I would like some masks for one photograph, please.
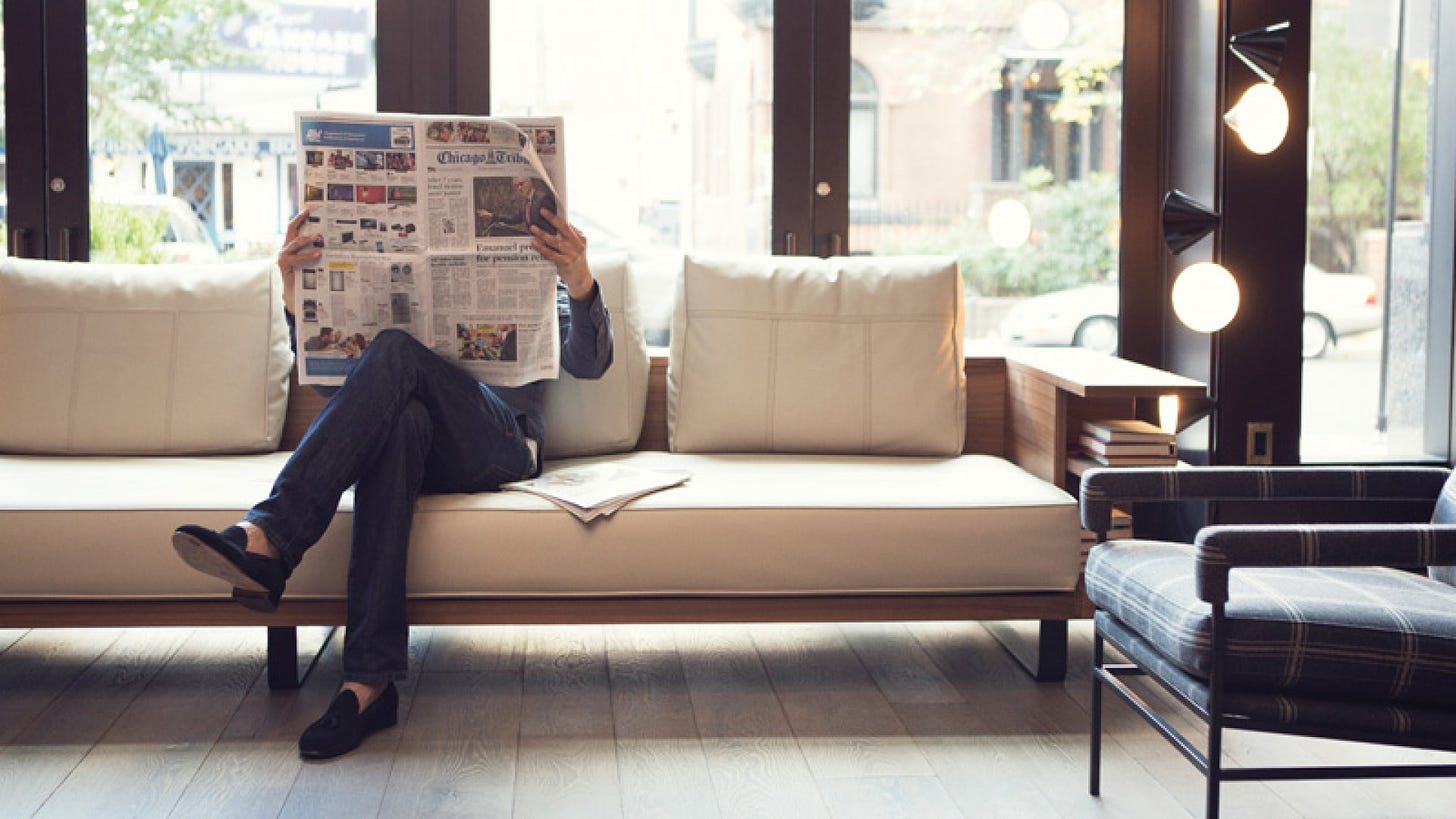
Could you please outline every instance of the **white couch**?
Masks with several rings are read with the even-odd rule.
[[[952,261],[929,259],[686,259],[669,357],[649,355],[636,320],[630,272],[621,259],[594,260],[616,333],[616,363],[599,382],[562,378],[548,393],[548,470],[594,458],[689,470],[687,484],[641,498],[612,516],[585,525],[536,496],[515,492],[425,496],[418,503],[408,570],[412,621],[423,623],[964,619],[1038,619],[1043,640],[1032,671],[1052,680],[1065,668],[1065,621],[1081,612],[1079,532],[1075,499],[1006,459],[1010,418],[1005,360],[963,357],[960,280]],[[235,606],[217,582],[186,567],[169,548],[169,532],[181,522],[228,526],[261,497],[323,399],[288,382],[289,354],[275,267],[255,264],[205,268],[139,268],[5,259],[0,271],[0,560],[0,627],[257,623],[270,626],[270,671],[277,686],[293,683],[292,626],[341,623],[352,498],[345,496],[334,524],[294,574],[278,613],[264,616]]]

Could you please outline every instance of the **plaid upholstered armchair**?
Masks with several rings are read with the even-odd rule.
[[[1433,776],[1456,776],[1456,764],[1306,768],[1226,768],[1221,757],[1222,731],[1231,728],[1456,751],[1456,586],[1456,489],[1456,477],[1444,468],[1203,467],[1199,468],[1096,469],[1085,472],[1081,486],[1082,525],[1098,534],[1086,566],[1086,593],[1096,606],[1091,741],[1090,793],[1099,793],[1101,694],[1105,685],[1131,705],[1207,777],[1206,816],[1216,818],[1222,781]],[[1201,528],[1193,544],[1131,539],[1105,542],[1114,503],[1190,500],[1434,501],[1430,522],[1383,524],[1217,525]],[[1147,674],[1208,724],[1206,744],[1185,738],[1124,680]],[[1104,654],[1106,640],[1131,662],[1111,663]]]

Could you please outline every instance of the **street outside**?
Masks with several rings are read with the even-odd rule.
[[[1420,429],[1378,431],[1379,400],[1382,333],[1376,330],[1345,337],[1322,358],[1305,360],[1303,375],[1303,398],[1301,460],[1305,462],[1341,462],[1370,460],[1411,459],[1423,454]]]

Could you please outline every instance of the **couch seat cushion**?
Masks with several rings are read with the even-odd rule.
[[[1382,568],[1260,569],[1237,570],[1230,573],[1226,667],[1229,690],[1267,691],[1448,706],[1456,703],[1456,589],[1417,574]],[[1194,594],[1194,547],[1186,544],[1121,539],[1094,547],[1085,568],[1087,595],[1101,609],[1138,634],[1176,666],[1196,678],[1207,679],[1210,666],[1210,607]]]
[[[418,596],[601,595],[729,595],[1061,591],[1073,589],[1079,571],[1077,507],[1072,497],[999,458],[978,455],[944,458],[849,456],[725,455],[634,452],[621,455],[548,463],[548,468],[611,459],[646,467],[687,469],[694,475],[687,484],[640,499],[612,516],[586,525],[537,496],[514,492],[426,496],[419,500],[410,555],[409,589]],[[182,564],[169,547],[170,531],[184,521],[221,528],[266,494],[287,453],[265,455],[198,458],[56,458],[0,457],[0,483],[17,489],[0,496],[0,553],[9,569],[0,575],[0,598],[225,597],[227,590]],[[290,596],[337,597],[343,592],[352,500],[346,495],[338,517],[289,581]]]

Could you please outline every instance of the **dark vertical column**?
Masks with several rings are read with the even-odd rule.
[[[411,73],[412,112],[426,114],[455,114],[456,66],[455,0],[414,0],[411,5],[414,17],[412,30]]]
[[[1166,255],[1159,227],[1161,200],[1167,188],[1168,141],[1168,88],[1166,28],[1168,21],[1167,5],[1161,0],[1127,0],[1125,9],[1119,275],[1120,291],[1120,357],[1156,367],[1164,367],[1163,328],[1169,312]]]
[[[842,0],[815,0],[813,87],[813,161],[815,254],[825,256],[848,253],[849,197],[848,192],[851,16],[848,4]]]
[[[1220,3],[1167,3],[1165,68],[1168,78],[1166,87],[1167,127],[1165,152],[1166,170],[1164,190],[1157,192],[1157,202],[1146,203],[1152,210],[1150,228],[1161,244],[1161,199],[1168,189],[1177,188],[1212,209],[1219,209],[1219,155],[1223,127],[1220,89],[1224,57],[1222,18]],[[1171,310],[1171,287],[1179,272],[1193,263],[1214,260],[1216,232],[1175,257],[1159,247],[1164,273],[1158,287],[1162,323],[1163,367],[1206,382],[1211,382],[1214,338],[1187,330]],[[1207,425],[1179,442],[1182,449],[1193,443],[1203,452],[1195,452],[1193,462],[1205,462],[1208,438]]]
[[[771,211],[772,251],[778,254],[810,254],[814,252],[813,103],[812,93],[815,57],[813,47],[814,3],[777,3],[774,13],[773,78],[773,179]]]
[[[1284,58],[1276,83],[1290,106],[1290,129],[1282,145],[1262,157],[1247,150],[1235,134],[1225,128],[1222,133],[1221,203],[1222,223],[1217,235],[1222,263],[1234,274],[1241,288],[1239,315],[1219,336],[1214,358],[1212,383],[1218,403],[1212,441],[1216,464],[1244,464],[1248,422],[1273,422],[1272,456],[1275,464],[1297,464],[1301,421],[1303,280],[1306,239],[1308,96],[1311,15],[1310,0],[1227,0],[1226,36],[1288,19],[1291,24]],[[1233,57],[1226,57],[1223,75],[1223,111],[1259,79]]]
[[[1121,294],[1123,356],[1207,382],[1211,382],[1214,338],[1187,330],[1171,311],[1171,286],[1177,274],[1189,264],[1213,259],[1215,238],[1206,238],[1179,255],[1169,254],[1163,242],[1160,205],[1167,191],[1176,187],[1211,208],[1217,209],[1221,104],[1219,93],[1223,54],[1220,4],[1215,1],[1166,3],[1161,0],[1128,0],[1125,54],[1126,100],[1123,127],[1123,252]],[[1188,539],[1207,521],[1203,503],[1181,504],[1138,504],[1133,511],[1137,536]],[[1203,419],[1179,436],[1180,457],[1193,464],[1209,463],[1212,422]]]
[[[488,114],[489,106],[489,0],[378,0],[377,13],[378,26],[377,55],[378,88],[377,102],[380,112]]]
[[[45,213],[47,256],[54,259],[85,261],[89,257],[89,120],[87,100],[86,13],[84,0],[54,0],[44,3],[43,33],[45,142],[44,173],[46,184]]]
[[[455,52],[453,56],[455,85],[455,111],[465,114],[486,115],[490,113],[490,0],[456,0],[454,12]]]
[[[376,37],[377,107],[380,112],[415,112],[413,97],[413,67],[411,61],[414,45],[412,36],[414,15],[409,0],[377,0],[376,13]]]
[[[10,1],[3,4],[4,26],[6,148],[7,155],[8,241],[9,255],[42,258],[46,256],[45,227],[45,195],[46,187],[44,155],[43,10],[46,4],[39,0],[24,2]]]

